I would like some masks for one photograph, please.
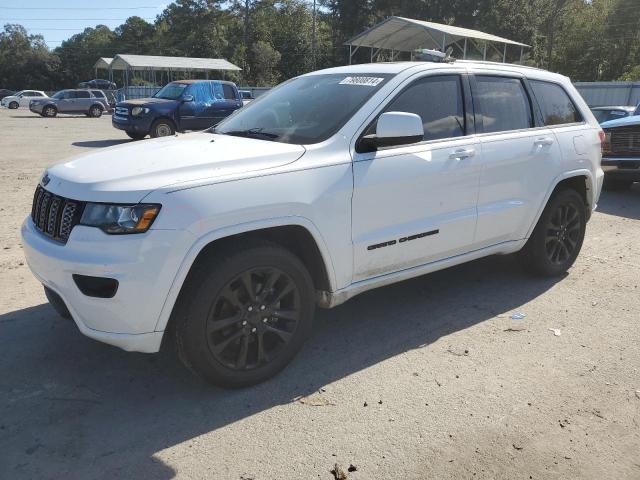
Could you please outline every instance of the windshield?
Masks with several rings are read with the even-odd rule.
[[[176,100],[180,97],[187,86],[187,84],[181,83],[170,83],[166,85],[155,94],[153,98],[160,98],[172,100]]]
[[[322,142],[337,132],[370,97],[381,88],[391,76],[387,74],[371,74],[361,75],[343,74],[324,74],[299,77],[285,83],[239,110],[215,127],[213,133],[243,136],[294,144],[312,144]]]
[[[59,91],[55,93],[52,97],[52,98],[57,99],[62,99],[64,96],[64,89],[63,91]]]

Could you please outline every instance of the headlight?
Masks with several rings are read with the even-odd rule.
[[[132,116],[140,116],[149,112],[149,108],[143,107],[134,107],[131,111]]]
[[[159,213],[161,206],[156,204],[142,204],[130,206],[122,205],[115,205],[92,203],[88,203],[85,208],[81,218],[80,224],[88,226],[98,227],[106,233],[113,234],[144,233],[148,230]]]

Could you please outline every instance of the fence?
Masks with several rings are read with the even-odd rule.
[[[601,106],[634,106],[640,104],[640,82],[632,82],[575,82],[575,86],[590,107]]]

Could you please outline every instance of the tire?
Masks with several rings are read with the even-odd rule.
[[[165,119],[158,119],[151,125],[150,135],[152,138],[156,138],[166,136],[170,136],[174,135],[176,130],[175,126],[171,120]]]
[[[89,110],[88,115],[93,118],[97,118],[101,117],[103,112],[103,108],[101,106],[97,105],[92,105]]]
[[[48,105],[43,108],[42,112],[42,116],[52,118],[56,116],[57,114],[57,109],[54,105]]]
[[[554,194],[549,201],[542,214],[531,236],[520,253],[521,258],[526,269],[534,274],[547,277],[561,276],[573,265],[579,253],[583,243],[586,227],[586,207],[582,196],[573,189],[565,189]]]
[[[315,305],[313,282],[303,263],[294,255],[278,245],[261,241],[250,241],[219,251],[205,257],[189,275],[172,318],[178,355],[184,365],[211,383],[225,387],[240,388],[263,382],[280,372],[295,356],[311,332]],[[248,288],[253,289],[250,296]]]
[[[19,107],[19,106],[18,102],[13,101],[9,103],[8,108],[11,109],[18,109]]]
[[[626,190],[630,188],[634,182],[632,180],[618,179],[614,179],[605,177],[603,185],[604,189],[611,191],[619,191]]]
[[[126,131],[124,132],[133,140],[141,140],[147,135],[134,132]]]

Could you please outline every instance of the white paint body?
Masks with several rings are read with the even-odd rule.
[[[29,107],[30,100],[35,100],[39,99],[48,98],[45,92],[41,91],[29,90],[24,91],[16,92],[16,94],[9,96],[3,98],[0,102],[1,106],[7,107],[13,102],[17,102],[20,107]]]
[[[330,291],[322,293],[325,306],[337,305],[360,292],[492,254],[517,252],[524,245],[556,185],[563,179],[579,175],[586,180],[588,205],[595,209],[603,178],[598,124],[567,78],[548,72],[510,65],[458,62],[454,64],[411,63],[375,64],[335,68],[327,72],[351,74],[386,73],[396,74],[328,140],[314,145],[294,145],[206,133],[197,133],[118,146],[82,156],[49,168],[49,192],[76,200],[121,203],[160,203],[163,207],[151,229],[144,234],[111,236],[94,227],[75,226],[66,245],[54,242],[36,230],[30,217],[23,222],[22,233],[27,261],[38,279],[62,297],[83,334],[128,350],[156,352],[178,294],[196,256],[209,242],[235,234],[276,226],[297,225],[306,228],[316,242],[328,274]],[[369,153],[356,153],[357,138],[400,89],[418,77],[446,73],[495,73],[560,83],[571,96],[586,121],[554,128],[543,127],[490,134],[478,134],[384,149]],[[105,299],[84,296],[71,279],[71,273],[116,278],[121,283],[115,298]],[[385,248],[369,250],[368,246],[437,229],[437,234]]]

